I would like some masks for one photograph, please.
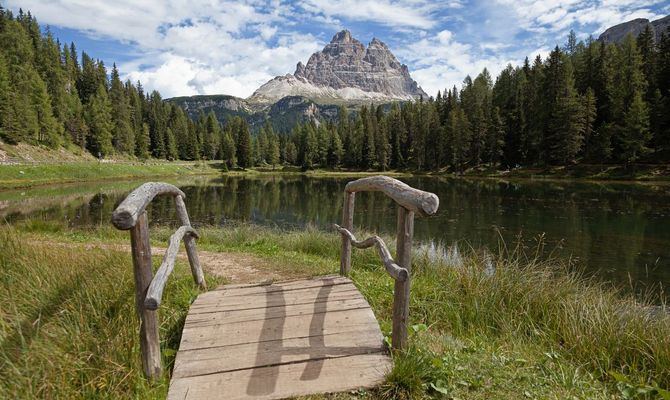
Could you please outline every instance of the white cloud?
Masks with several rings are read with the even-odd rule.
[[[294,69],[296,61],[303,60],[323,46],[314,36],[277,28],[291,16],[291,8],[276,0],[247,0],[225,1],[197,0],[146,0],[139,2],[128,0],[118,0],[112,6],[105,0],[54,0],[47,2],[36,0],[9,0],[8,6],[15,9],[21,7],[32,12],[42,24],[61,26],[86,32],[94,37],[131,43],[142,56],[119,64],[120,70],[130,80],[141,80],[147,90],[159,90],[164,97],[185,95],[222,93],[245,97],[251,94],[255,88],[277,75],[282,75]]]
[[[557,43],[562,43],[569,29],[574,28],[580,38],[599,33],[607,27],[635,18],[655,19],[663,12],[670,12],[667,0],[495,0],[496,5],[486,0],[147,0],[5,0],[3,4],[11,9],[31,10],[41,24],[75,29],[95,38],[110,39],[128,44],[126,61],[119,63],[119,70],[132,80],[140,79],[148,90],[158,89],[165,97],[196,94],[230,94],[246,98],[259,86],[275,76],[293,72],[297,61],[305,62],[312,53],[320,49],[335,31],[345,28],[377,36],[389,44],[400,60],[408,65],[413,78],[431,95],[444,88],[460,84],[466,75],[476,76],[486,66],[494,77],[508,62],[521,63],[524,57],[539,53],[545,55]],[[371,37],[359,37],[364,43]]]
[[[493,56],[484,54],[470,45],[459,42],[453,39],[453,32],[443,30],[433,35],[408,44],[398,51],[399,55],[414,65],[412,75],[429,95],[435,96],[438,90],[449,89],[455,85],[459,88],[464,78],[469,75],[474,79],[484,68],[488,69],[490,74],[495,77],[508,63],[519,61],[507,59],[503,56]]]
[[[635,18],[642,18],[655,19],[663,16],[652,11],[652,7],[663,4],[666,0],[590,0],[586,1],[578,0],[497,0],[500,5],[515,11],[516,21],[519,27],[532,32],[547,33],[554,33],[562,32],[576,25],[586,26],[591,25],[597,27],[590,33],[596,34],[610,26],[631,20]]]
[[[436,9],[436,3],[419,0],[402,0],[398,1],[386,0],[303,0],[299,4],[305,11],[328,18],[341,17],[358,21],[372,21],[392,26],[420,28],[431,28],[437,24],[431,13]]]

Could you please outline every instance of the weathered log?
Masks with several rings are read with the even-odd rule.
[[[201,290],[207,290],[206,282],[204,276],[199,260],[195,243],[195,238],[191,235],[185,235],[184,240],[185,246],[193,278],[195,282]],[[186,208],[183,198],[180,196],[175,196],[175,202],[176,208],[179,219],[182,226],[191,226],[190,220]]]
[[[351,192],[345,192],[344,197],[342,227],[350,232],[353,228],[353,215],[354,209],[355,193]],[[351,268],[351,243],[344,233],[342,235],[341,257],[340,270],[340,275],[345,276],[349,275]]]
[[[414,212],[408,210],[398,205],[397,235],[396,254],[398,263],[400,267],[408,271],[408,279],[404,281],[396,281],[394,289],[393,319],[392,326],[392,346],[397,349],[401,349],[406,346],[408,334],[407,330],[409,321],[409,312],[411,260],[411,254],[414,226]]]
[[[168,247],[166,251],[161,265],[155,275],[148,288],[146,297],[144,301],[144,306],[150,310],[157,310],[160,305],[163,291],[167,282],[168,277],[173,271],[181,240],[189,236],[197,238],[197,233],[191,226],[182,226],[170,237]]]
[[[172,185],[164,183],[149,182],[140,186],[128,195],[112,214],[112,223],[117,229],[124,230],[131,229],[137,222],[139,216],[145,209],[148,204],[158,195],[162,195],[167,194],[184,198],[185,194],[179,189]]]
[[[378,253],[387,272],[387,273],[397,281],[404,282],[409,279],[409,275],[408,270],[397,265],[394,261],[388,249],[382,239],[378,236],[373,236],[359,242],[354,235],[350,231],[334,223],[334,228],[347,238],[352,245],[357,248],[363,249],[376,246]]]
[[[348,183],[345,188],[345,191],[350,193],[364,191],[380,191],[384,193],[406,209],[414,212],[422,216],[428,216],[433,215],[437,212],[439,205],[439,199],[435,194],[410,187],[410,186],[396,179],[385,176],[373,176],[356,180]]]
[[[140,320],[140,348],[144,375],[149,379],[154,381],[159,379],[161,372],[161,359],[159,337],[159,326],[156,312],[146,308],[144,302],[148,288],[152,280],[152,266],[148,222],[146,212],[142,212],[137,218],[137,223],[133,224],[130,231],[132,255],[134,270],[136,310]]]

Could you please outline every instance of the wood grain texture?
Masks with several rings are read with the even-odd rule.
[[[136,310],[140,320],[140,349],[144,375],[151,380],[158,380],[161,373],[161,361],[158,318],[156,312],[148,309],[143,305],[147,290],[152,280],[152,265],[148,221],[146,212],[142,212],[139,216],[138,221],[130,231],[135,287],[135,298]]]
[[[207,290],[206,282],[204,276],[197,253],[195,241],[196,238],[191,235],[187,235],[184,239],[186,251],[194,281],[198,285],[201,290]],[[186,208],[183,196],[175,196],[175,204],[178,217],[182,226],[191,226],[190,220]]]
[[[373,387],[379,384],[392,366],[379,326],[367,302],[348,278],[330,276],[320,278],[267,285],[233,285],[201,294],[194,302],[186,319],[179,350],[176,357],[168,399],[276,399],[316,393],[336,392]]]
[[[350,231],[334,223],[334,228],[344,236],[346,236],[349,241],[354,247],[362,249],[375,246],[381,259],[387,273],[397,281],[404,281],[408,280],[409,274],[407,269],[403,268],[396,264],[383,240],[378,236],[373,236],[359,242],[354,235]]]
[[[342,227],[350,231],[353,229],[353,219],[355,196],[355,192],[346,192],[345,190],[344,197]],[[351,253],[352,249],[350,240],[346,236],[345,234],[342,234],[341,256],[340,265],[340,274],[343,276],[348,276],[351,269]]]
[[[112,223],[118,229],[123,230],[127,230],[133,227],[137,222],[139,215],[144,211],[147,206],[156,196],[168,194],[185,198],[185,194],[178,188],[170,184],[154,182],[149,182],[142,185],[130,193],[115,210],[112,215]]]
[[[174,400],[221,399],[230,400],[265,399],[282,399],[311,394],[341,392],[374,387],[382,383],[385,375],[393,367],[387,354],[372,354],[276,365],[214,374],[172,379],[167,399]]]
[[[410,187],[410,186],[396,179],[385,176],[372,176],[349,182],[345,187],[345,192],[378,191],[383,192],[401,206],[422,216],[428,216],[433,215],[437,212],[439,205],[439,199],[435,194]]]
[[[392,338],[392,347],[400,350],[406,346],[408,334],[410,292],[411,278],[409,273],[407,281],[396,281],[394,289],[393,317]],[[407,210],[403,206],[398,206],[397,227],[397,242],[396,246],[398,263],[409,272],[411,271],[411,252],[414,228],[414,212]]]
[[[144,306],[150,310],[157,310],[160,305],[164,289],[168,279],[174,268],[181,241],[187,237],[198,238],[197,232],[189,226],[182,226],[169,238],[169,244],[164,255],[162,262],[151,282],[147,291],[147,295],[144,301]]]

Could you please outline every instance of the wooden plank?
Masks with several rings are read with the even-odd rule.
[[[251,343],[202,349],[180,351],[177,356],[174,367],[173,378],[179,378],[216,373],[305,361],[312,359],[323,359],[365,354],[382,353],[386,351],[379,328],[356,332],[355,336],[349,333],[338,333],[319,337],[297,338],[256,343]]]
[[[317,302],[312,301],[287,307],[254,308],[242,310],[220,311],[208,313],[200,313],[188,314],[186,319],[185,326],[192,327],[215,324],[219,324],[241,322],[293,316],[308,316],[317,313],[336,311],[340,311],[370,307],[365,299],[357,297],[352,298],[334,299],[323,299]]]
[[[239,286],[202,294],[197,298],[187,316],[168,394],[168,399],[277,399],[310,394],[351,390],[378,385],[392,366],[379,326],[366,300],[348,279],[330,277],[325,279],[304,280],[270,285]]]
[[[203,312],[220,311],[228,309],[240,309],[264,307],[268,307],[278,305],[286,306],[303,303],[307,301],[317,301],[320,299],[348,297],[358,297],[362,298],[359,291],[352,285],[339,285],[325,288],[310,288],[302,290],[295,290],[286,292],[278,291],[272,292],[265,296],[261,295],[255,296],[217,296],[199,297],[191,306],[190,312],[196,313]]]
[[[338,292],[356,290],[355,286],[351,283],[344,283],[344,284],[321,286],[307,286],[303,288],[296,287],[285,290],[275,288],[271,286],[265,287],[265,289],[244,295],[236,295],[237,290],[233,291],[215,291],[204,293],[193,303],[195,307],[214,304],[234,304],[251,301],[256,302],[263,301],[267,298],[282,297],[314,298],[321,292]]]
[[[371,329],[378,325],[370,308],[336,312],[324,313],[317,325],[313,323],[311,316],[290,316],[283,318],[278,318],[245,322],[196,327],[185,326],[182,335],[180,349],[186,350],[209,347],[301,337],[305,337],[336,333],[353,332]]]
[[[386,354],[361,355],[272,366],[206,375],[172,379],[168,395],[169,400],[207,399],[222,398],[230,400],[262,398],[267,399],[278,399],[315,393],[334,392],[374,387],[382,382],[385,375],[391,368],[391,360]]]
[[[210,295],[218,295],[218,292],[226,292],[230,295],[245,295],[255,293],[266,293],[268,289],[272,291],[279,290],[287,290],[337,285],[342,284],[353,283],[350,279],[338,276],[329,276],[316,279],[305,280],[305,279],[275,283],[240,285],[224,285],[207,293]]]

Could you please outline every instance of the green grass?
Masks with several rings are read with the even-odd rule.
[[[454,268],[444,257],[429,256],[429,252],[417,247],[413,264],[414,270],[411,297],[411,333],[409,349],[394,354],[395,367],[379,390],[332,395],[328,398],[412,399],[417,398],[487,399],[564,399],[659,398],[670,385],[670,318],[665,314],[651,313],[648,305],[606,285],[584,278],[556,260],[541,261],[512,250],[498,254],[494,276],[487,274],[483,258],[476,253],[465,255],[463,265]],[[0,331],[0,398],[69,397],[108,398],[159,398],[165,395],[167,377],[154,387],[142,380],[133,303],[130,257],[122,252],[83,249],[83,243],[128,243],[127,233],[105,227],[71,230],[55,223],[34,221],[0,229],[0,282],[1,320]],[[339,264],[339,237],[334,233],[315,230],[289,231],[246,225],[235,225],[224,228],[206,227],[200,228],[199,250],[247,253],[269,261],[267,266],[283,276],[310,276],[336,272]],[[393,282],[381,268],[375,251],[354,249],[352,278],[371,305],[385,335],[390,335]],[[160,313],[163,356],[168,367],[172,362],[185,312],[196,293],[186,265],[178,265],[170,281]],[[153,244],[164,246],[172,228],[152,227]]]
[[[621,165],[577,164],[572,166],[534,167],[523,167],[505,171],[487,167],[478,167],[465,171],[464,176],[526,179],[544,179],[551,180],[556,179],[608,181],[670,181],[670,168],[665,164],[645,164],[626,166]]]
[[[141,178],[164,176],[201,175],[208,174],[219,174],[220,170],[216,168],[214,163],[183,162],[111,163],[85,162],[73,162],[75,163],[51,164],[36,164],[0,165],[0,188],[19,188],[50,184],[99,180]]]
[[[0,398],[8,399],[59,398],[165,398],[167,379],[151,386],[142,377],[134,302],[134,294],[131,261],[127,253],[100,250],[94,251],[34,242],[25,243],[16,236],[23,237],[11,228],[1,228],[0,233],[0,300],[3,305],[0,311]],[[164,304],[160,312],[164,365],[170,366],[179,343],[181,328],[190,303],[198,294],[186,265],[177,267],[166,289]],[[210,279],[210,285],[216,285],[218,281]]]

